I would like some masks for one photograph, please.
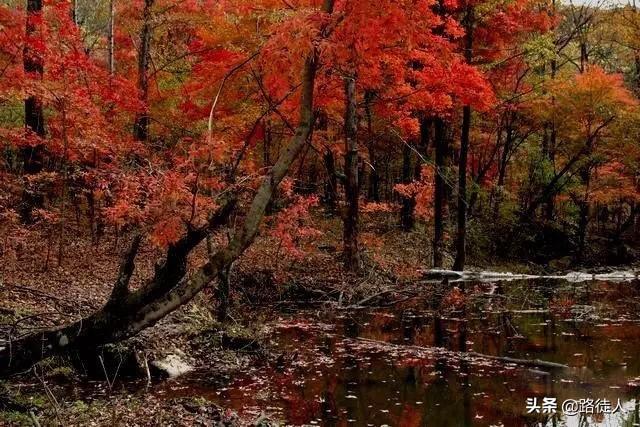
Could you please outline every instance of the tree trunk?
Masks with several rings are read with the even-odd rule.
[[[327,176],[327,181],[325,185],[325,201],[329,210],[335,212],[338,196],[337,190],[338,184],[337,174],[334,155],[330,148],[326,148],[323,158]]]
[[[577,261],[580,262],[584,261],[584,257],[585,253],[587,234],[590,217],[589,186],[590,185],[591,171],[590,165],[587,164],[582,167],[579,174],[581,182],[584,187],[584,194],[583,199],[578,203],[579,211],[579,218],[577,234],[577,239],[578,245],[576,257]]]
[[[218,302],[218,306],[216,315],[218,322],[225,323],[227,319],[230,302],[229,300],[230,296],[230,284],[229,282],[230,266],[221,270],[218,276],[218,285],[217,292]]]
[[[77,0],[72,0],[71,16],[72,22],[76,25],[78,25],[79,21],[78,20],[78,7]]]
[[[429,148],[429,143],[431,135],[432,120],[425,118],[421,118],[420,123],[420,134],[418,147],[418,151],[420,154],[415,164],[414,175],[415,179],[418,180],[421,178],[422,171],[422,167],[425,162],[429,156],[428,154]]]
[[[414,229],[415,219],[414,213],[416,202],[415,197],[402,196],[401,221],[401,226],[403,231],[408,232]],[[410,146],[405,143],[403,149],[402,184],[410,184],[413,180],[414,171],[412,171],[412,150]]]
[[[467,163],[469,143],[469,135],[471,120],[471,107],[466,105],[463,109],[463,117],[461,145],[459,164],[457,215],[456,256],[453,269],[459,271],[464,270],[466,259],[466,237],[467,193]]]
[[[142,28],[140,34],[138,58],[138,85],[139,97],[144,105],[144,111],[138,114],[135,120],[134,127],[134,136],[137,141],[146,141],[149,136],[149,127],[150,121],[148,101],[149,89],[148,73],[150,60],[151,28],[151,10],[155,0],[145,0],[143,12],[143,17]]]
[[[546,156],[550,164],[555,167],[555,152],[557,144],[557,130],[555,121],[550,121],[550,136],[546,150]],[[555,205],[555,200],[552,195],[547,201],[545,208],[545,218],[550,221],[554,219]],[[557,73],[557,62],[554,58],[551,62],[551,79],[554,80]],[[552,97],[552,103],[555,103],[555,99]],[[554,7],[555,9],[555,2]]]
[[[447,144],[446,127],[444,121],[437,117],[434,122],[435,126],[435,167],[436,165],[435,178],[434,207],[434,227],[433,250],[433,266],[440,269],[443,265],[443,246],[444,224],[444,210],[446,202],[445,174],[446,170],[445,160],[448,149]]]
[[[102,309],[87,318],[70,325],[40,332],[0,345],[0,377],[25,370],[40,360],[70,349],[92,350],[101,345],[126,339],[153,325],[165,316],[189,301],[237,259],[254,240],[268,204],[277,188],[307,142],[313,123],[313,92],[319,52],[314,49],[305,62],[303,73],[299,123],[293,138],[280,155],[270,172],[266,175],[256,193],[241,228],[234,235],[228,245],[214,254],[205,265],[195,270],[189,277],[185,277],[187,256],[210,233],[211,229],[225,223],[236,203],[233,199],[226,203],[210,220],[206,227],[191,230],[179,241],[170,247],[164,262],[156,267],[155,276],[139,289],[131,292],[128,288],[129,280],[133,272],[135,255],[138,249],[135,241],[121,265],[119,277],[109,300]],[[330,14],[333,9],[333,0],[325,0],[323,11]],[[321,35],[326,36],[324,29]]]
[[[373,118],[371,109],[371,105],[374,95],[370,90],[365,93],[365,111],[367,123],[368,152],[371,165],[371,171],[369,175],[369,183],[367,197],[370,201],[379,202],[380,198],[379,184],[380,180],[378,169],[378,163],[375,148],[375,142],[373,132]]]
[[[469,145],[469,138],[471,123],[471,107],[467,105],[463,107],[463,119],[461,133],[461,144],[459,164],[458,194],[457,213],[456,256],[453,269],[460,271],[464,270],[466,259],[466,238],[467,216],[467,168]],[[465,25],[466,29],[465,40],[465,59],[468,64],[472,63],[473,35],[473,8],[468,5],[465,20]]]
[[[43,109],[40,99],[34,95],[25,98],[25,125],[27,129],[41,138],[45,138],[45,122]],[[21,155],[23,162],[23,170],[25,175],[35,175],[42,171],[44,164],[44,144],[38,144],[33,146],[22,148]],[[28,180],[25,179],[25,188],[22,195],[21,212],[22,220],[27,223],[32,222],[32,210],[43,206],[44,200],[41,194],[37,194],[28,188]],[[23,63],[24,71],[34,79],[42,79],[43,71],[43,60],[36,51],[35,52],[27,42],[23,54]],[[27,0],[26,38],[33,38],[41,30],[38,25],[38,16],[43,12],[43,0]]]
[[[356,92],[356,82],[354,77],[345,78],[345,95],[346,99],[345,120],[345,172],[346,178],[345,182],[346,204],[346,208],[343,216],[344,230],[343,240],[344,244],[344,258],[345,268],[349,271],[358,271],[360,268],[360,257],[358,239],[359,203],[358,151],[357,138],[357,115]]]
[[[115,6],[114,4],[115,0],[109,0],[109,12],[108,33],[107,37],[108,49],[108,66],[110,74],[113,75],[115,74]]]

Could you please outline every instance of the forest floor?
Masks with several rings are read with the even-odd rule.
[[[278,363],[281,356],[270,351],[264,325],[280,311],[315,304],[325,307],[344,307],[402,300],[421,276],[420,269],[430,266],[430,238],[423,229],[403,234],[392,221],[369,221],[361,233],[363,248],[363,271],[357,275],[344,272],[340,259],[341,235],[339,219],[322,217],[320,221],[322,234],[312,241],[304,242],[303,252],[283,248],[280,242],[269,236],[262,236],[234,267],[231,280],[233,302],[228,324],[221,325],[215,321],[215,301],[213,289],[208,289],[193,301],[125,344],[125,360],[132,354],[138,367],[171,354],[178,355],[190,365],[218,373],[221,379],[228,378],[252,363]],[[127,361],[110,364],[103,352],[103,363],[90,380],[67,360],[48,360],[33,370],[0,384],[0,424],[31,425],[37,418],[44,425],[211,425],[218,423],[224,425],[255,424],[256,419],[244,419],[205,400],[173,399],[153,393],[134,393],[127,388],[134,384],[139,388],[148,381],[143,370],[132,373]],[[96,310],[106,301],[117,273],[120,254],[127,246],[127,237],[105,236],[97,246],[79,227],[67,232],[67,239],[62,246],[56,241],[48,242],[39,229],[4,244],[0,278],[0,333],[12,336],[76,320]],[[154,263],[161,257],[161,251],[146,246],[139,255],[131,286],[136,287],[152,274]],[[540,272],[542,267],[533,265],[497,263],[486,259],[473,260],[478,267],[523,273]],[[206,250],[201,246],[193,255],[189,263],[196,266],[206,261]],[[42,244],[39,250],[28,250],[20,242],[33,241],[35,236]],[[120,382],[129,374],[139,377],[134,381]],[[58,266],[57,257],[62,247],[62,262]],[[153,372],[152,382],[160,381]],[[428,292],[423,285],[419,291]]]

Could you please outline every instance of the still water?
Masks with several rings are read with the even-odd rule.
[[[524,280],[489,283],[476,282],[425,284],[425,294],[398,301],[386,301],[389,306],[381,308],[315,309],[282,316],[270,326],[270,343],[281,356],[279,361],[250,369],[223,387],[209,385],[206,373],[198,372],[170,383],[168,392],[184,396],[200,396],[245,414],[265,414],[287,425],[366,426],[640,426],[640,282],[617,283],[601,281],[574,283],[558,280]],[[566,399],[607,399],[613,408],[599,407],[588,414],[566,415],[560,408]],[[556,399],[557,413],[527,412],[527,398],[542,402],[545,397]],[[561,367],[524,360],[539,360],[567,366]]]

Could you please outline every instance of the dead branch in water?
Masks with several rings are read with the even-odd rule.
[[[568,365],[537,359],[524,359],[507,357],[495,356],[474,352],[458,352],[435,347],[428,347],[412,345],[402,345],[376,340],[360,337],[352,339],[354,340],[389,347],[400,349],[411,349],[419,351],[425,351],[435,353],[445,353],[454,355],[461,358],[481,358],[499,361],[504,363],[553,369],[569,369]]]

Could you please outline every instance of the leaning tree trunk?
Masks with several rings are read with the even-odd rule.
[[[346,110],[345,115],[345,171],[346,179],[345,183],[346,203],[346,208],[343,216],[344,230],[344,258],[345,268],[350,271],[358,271],[360,267],[360,259],[358,239],[359,204],[358,162],[356,85],[355,78],[351,77],[345,79]]]
[[[135,120],[134,127],[134,136],[137,141],[147,141],[149,134],[149,130],[150,118],[148,108],[149,86],[149,71],[150,55],[151,35],[152,31],[151,26],[151,10],[155,0],[145,0],[144,4],[142,28],[140,34],[138,58],[138,84],[139,98],[144,104],[144,111],[138,114]]]
[[[126,339],[153,325],[165,316],[189,301],[235,261],[253,242],[272,196],[305,145],[310,134],[313,122],[313,92],[319,52],[315,49],[305,62],[303,77],[299,124],[293,137],[259,187],[241,227],[226,246],[211,256],[205,265],[186,277],[187,258],[193,249],[205,239],[212,229],[223,224],[230,215],[235,203],[234,198],[227,201],[220,210],[211,217],[207,226],[191,230],[178,242],[169,247],[165,261],[156,267],[154,276],[136,291],[130,291],[128,284],[134,269],[134,260],[138,249],[140,237],[136,237],[121,266],[120,273],[108,302],[96,313],[70,325],[43,331],[3,343],[0,349],[0,377],[23,371],[44,358],[70,350],[91,350],[105,344]],[[323,9],[327,13],[332,13],[333,0],[326,0]]]
[[[35,95],[30,95],[25,100],[25,127],[40,138],[45,138],[45,125],[44,114],[41,100]],[[42,171],[44,163],[44,144],[39,144],[21,149],[21,155],[23,163],[23,170],[25,175],[35,175]],[[43,73],[43,58],[26,42],[23,54],[23,70],[34,79],[42,79]],[[38,22],[43,10],[43,0],[27,0],[26,39],[36,37],[41,29]],[[44,201],[42,196],[29,190],[28,185],[28,180],[25,179],[25,188],[22,196],[21,213],[23,221],[28,223],[32,221],[32,212],[34,208],[41,207]]]

